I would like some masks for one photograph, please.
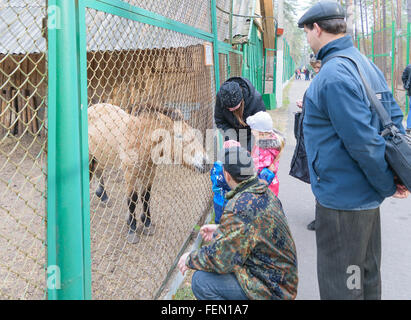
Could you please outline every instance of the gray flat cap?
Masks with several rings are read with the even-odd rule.
[[[345,14],[344,10],[340,4],[336,2],[326,1],[320,1],[312,7],[299,19],[298,24],[298,28],[303,28],[307,24],[311,24],[315,22],[326,20],[335,19],[345,19]]]

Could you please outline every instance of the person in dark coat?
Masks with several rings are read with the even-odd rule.
[[[310,80],[310,70],[309,72],[308,68],[306,68],[304,74],[305,72],[305,80],[308,81]]]
[[[235,140],[240,142],[242,146],[251,152],[253,141],[250,127],[245,122],[246,118],[260,111],[267,111],[260,93],[255,88],[249,80],[243,77],[232,77],[223,84],[217,94],[214,117],[217,128],[221,131],[225,141],[230,140]]]
[[[407,91],[407,95],[411,97],[411,64],[409,64],[405,69],[402,76],[402,80],[404,85],[405,90]],[[408,114],[407,121],[407,126],[406,130],[408,134],[411,134],[411,115],[410,110]],[[409,110],[411,109],[411,98],[410,101],[410,106]]]

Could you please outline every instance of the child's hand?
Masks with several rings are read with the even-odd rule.
[[[275,177],[275,175],[274,171],[273,171],[268,168],[263,168],[259,174],[258,177],[261,179],[265,180],[269,186],[271,184]]]
[[[207,224],[209,225],[205,225],[200,228],[200,233],[203,239],[208,242],[212,240],[214,232],[215,232],[218,227],[218,225],[216,224]]]
[[[275,172],[275,162],[273,162],[268,168],[270,171]],[[274,160],[277,161],[277,158]]]

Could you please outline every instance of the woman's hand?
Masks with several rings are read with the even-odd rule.
[[[209,225],[205,225],[200,228],[200,233],[203,239],[208,242],[212,240],[214,232],[215,232],[218,227],[218,225],[216,224],[207,224]]]

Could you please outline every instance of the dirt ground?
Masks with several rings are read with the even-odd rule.
[[[201,174],[180,166],[159,166],[151,195],[151,211],[153,223],[155,224],[154,235],[145,235],[140,223],[137,243],[131,244],[127,242],[128,227],[126,223],[128,210],[122,171],[108,167],[104,174],[109,201],[106,206],[94,193],[98,183],[95,178],[91,181],[90,190],[91,247],[92,267],[92,299],[152,299],[159,289],[182,246],[203,214],[208,211],[211,204],[211,184],[208,173]],[[0,146],[0,299],[45,299],[46,227],[46,213],[45,175],[41,172],[46,170],[45,158],[41,151],[44,146],[44,141],[23,137],[18,144],[14,137],[3,140]],[[142,204],[135,209],[138,217],[142,211]]]
[[[92,289],[93,299],[152,299],[160,287],[182,246],[191,233],[201,217],[208,209],[211,204],[211,186],[208,173],[200,174],[179,166],[164,166],[159,168],[156,178],[156,182],[152,190],[151,209],[152,220],[155,225],[154,235],[144,235],[141,223],[138,231],[139,239],[137,244],[129,244],[126,238],[128,230],[126,222],[128,215],[127,199],[123,192],[124,188],[122,173],[114,168],[106,171],[106,187],[110,199],[108,205],[103,205],[99,198],[95,196],[93,191],[98,185],[94,178],[91,185],[91,225]],[[138,217],[142,210],[142,204],[136,210]]]
[[[17,141],[15,137],[11,138],[0,139],[0,299],[45,299],[45,241],[46,237],[45,208],[46,203],[45,190],[45,175],[41,172],[46,165],[44,156],[42,152],[44,140],[31,138],[27,136]]]

